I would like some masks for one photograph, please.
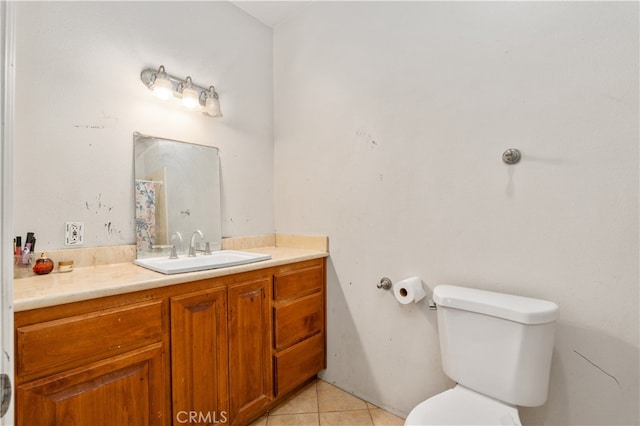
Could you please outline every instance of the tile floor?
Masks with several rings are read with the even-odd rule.
[[[250,426],[335,426],[345,425],[350,426],[368,425],[373,426],[400,426],[404,425],[404,420],[354,396],[322,380],[318,379],[308,385],[273,409],[266,415],[253,422]]]

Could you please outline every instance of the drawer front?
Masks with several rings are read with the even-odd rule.
[[[283,351],[274,355],[274,368],[275,384],[274,389],[276,396],[283,395],[313,376],[326,367],[324,344],[324,334],[318,334]]]
[[[139,303],[20,327],[16,331],[16,341],[18,353],[18,374],[22,375],[42,371],[49,373],[90,361],[101,359],[162,340],[163,330],[163,302],[159,300]]]
[[[310,295],[300,298],[288,303],[284,303],[274,307],[274,344],[276,350],[281,350],[286,348],[313,335],[321,332],[324,324],[323,311],[323,293],[317,292]]]
[[[274,287],[273,296],[275,300],[283,300],[320,290],[323,286],[324,280],[324,273],[322,265],[310,267],[281,274],[274,275]]]

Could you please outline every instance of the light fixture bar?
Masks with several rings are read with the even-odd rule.
[[[182,99],[183,103],[187,108],[200,110],[213,117],[222,117],[220,106],[219,97],[213,86],[206,87],[195,84],[189,76],[184,79],[169,75],[162,64],[157,70],[150,68],[145,69],[141,72],[140,77],[142,81],[148,89],[154,91],[157,97],[165,100],[174,97]]]

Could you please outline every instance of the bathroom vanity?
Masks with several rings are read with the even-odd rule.
[[[83,268],[77,268],[74,272],[19,280],[16,285],[15,339],[16,343],[16,420],[19,425],[48,424],[145,424],[224,423],[244,425],[263,414],[326,367],[326,251],[272,247],[266,249],[273,257],[268,261],[224,269],[167,276],[127,263]],[[84,279],[86,290],[77,295]]]

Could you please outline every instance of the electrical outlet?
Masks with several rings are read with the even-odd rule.
[[[66,222],[65,235],[65,245],[70,246],[83,245],[84,222]]]

